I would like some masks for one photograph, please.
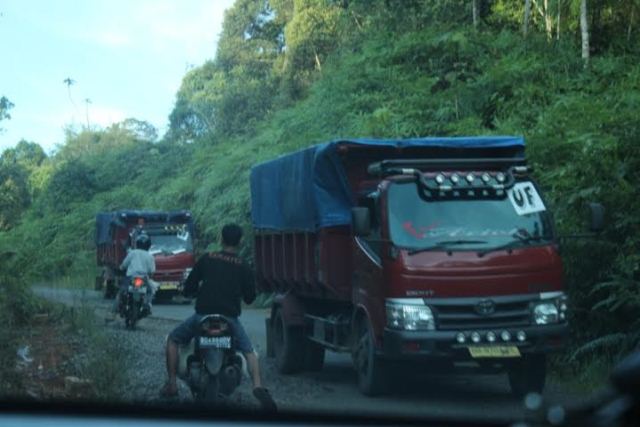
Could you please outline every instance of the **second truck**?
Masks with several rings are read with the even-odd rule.
[[[135,244],[135,234],[143,231],[150,236],[152,243],[149,252],[155,257],[156,271],[151,278],[160,284],[155,298],[169,299],[179,293],[184,281],[195,264],[194,245],[194,224],[191,212],[185,210],[173,211],[126,210],[103,212],[96,215],[96,240],[97,248],[96,257],[98,266],[102,268],[101,274],[96,278],[96,289],[102,291],[105,298],[114,298],[123,276],[119,268],[129,248],[133,248]]]

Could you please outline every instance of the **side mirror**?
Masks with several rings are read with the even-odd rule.
[[[355,207],[351,209],[352,217],[352,228],[355,236],[359,236],[363,237],[369,235],[371,231],[370,218],[370,213],[368,208],[364,207]]]
[[[590,203],[588,204],[590,219],[590,231],[596,233],[600,232],[604,229],[605,210],[604,206],[599,203]]]

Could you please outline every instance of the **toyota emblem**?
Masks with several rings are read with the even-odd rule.
[[[495,304],[493,300],[489,300],[488,299],[484,300],[480,300],[475,307],[476,314],[477,313],[482,316],[487,316],[493,314],[495,311]]]

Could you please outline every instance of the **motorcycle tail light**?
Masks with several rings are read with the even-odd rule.
[[[203,333],[207,336],[218,336],[224,334],[228,329],[228,325],[226,322],[216,321],[209,321],[202,324],[202,329]]]
[[[140,287],[144,284],[144,280],[140,277],[135,277],[133,281],[134,286],[136,287]]]

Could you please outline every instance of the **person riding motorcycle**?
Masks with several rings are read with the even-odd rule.
[[[120,270],[126,270],[126,277],[121,281],[120,288],[117,293],[112,308],[112,316],[109,320],[114,320],[117,314],[119,308],[120,300],[127,291],[133,277],[138,276],[143,276],[150,280],[152,275],[155,271],[155,258],[148,252],[151,245],[151,239],[146,233],[142,232],[136,235],[135,244],[135,248],[128,251],[127,255],[120,266]],[[151,314],[151,302],[154,292],[154,287],[150,281],[148,289],[147,302],[146,310]]]
[[[237,224],[228,224],[223,227],[221,235],[222,251],[209,253],[200,258],[186,280],[183,292],[185,296],[196,296],[195,313],[172,331],[169,335],[166,344],[166,360],[168,380],[160,392],[162,397],[176,397],[178,393],[176,381],[178,361],[178,346],[186,345],[197,335],[200,320],[204,315],[217,314],[225,316],[229,322],[236,346],[245,356],[253,384],[253,393],[265,410],[276,410],[276,405],[266,388],[262,386],[258,360],[249,338],[238,318],[241,312],[241,299],[248,305],[255,300],[256,294],[253,273],[238,256],[238,252],[243,231]]]

